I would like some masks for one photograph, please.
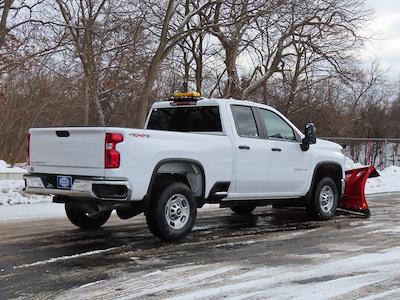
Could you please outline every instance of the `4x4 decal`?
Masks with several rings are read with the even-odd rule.
[[[150,136],[149,134],[137,133],[130,133],[129,135],[135,138],[149,138]]]

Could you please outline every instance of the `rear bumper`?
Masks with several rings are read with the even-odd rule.
[[[47,174],[30,174],[28,175],[24,175],[25,185],[25,192],[29,194],[64,196],[74,198],[81,198],[102,200],[123,201],[127,201],[131,199],[132,193],[132,189],[128,180],[114,180],[90,178],[74,178],[74,179],[71,189],[64,189],[54,188],[54,185],[48,183],[46,179]]]

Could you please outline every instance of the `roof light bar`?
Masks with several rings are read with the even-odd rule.
[[[184,92],[180,93],[176,93],[174,94],[174,98],[200,98],[201,96],[202,95],[198,92]]]

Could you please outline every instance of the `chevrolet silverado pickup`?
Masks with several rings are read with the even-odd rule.
[[[303,206],[312,217],[321,220],[327,220],[333,217],[340,198],[343,194],[345,182],[344,156],[340,145],[316,138],[314,124],[305,124],[304,134],[289,120],[275,108],[254,102],[229,99],[208,99],[189,94],[183,94],[170,100],[154,103],[149,113],[144,129],[108,127],[83,127],[33,128],[28,131],[28,173],[25,177],[26,193],[53,195],[53,202],[64,204],[68,219],[75,225],[83,229],[96,229],[105,224],[114,209],[121,219],[127,219],[144,212],[149,229],[155,236],[167,241],[175,241],[187,235],[195,224],[197,209],[208,203],[215,203],[223,207],[230,207],[236,214],[251,214],[255,207],[267,205],[280,206]]]

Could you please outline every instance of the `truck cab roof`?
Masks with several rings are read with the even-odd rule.
[[[188,98],[184,100],[174,99],[167,100],[156,102],[153,104],[152,108],[164,108],[178,106],[194,106],[192,105],[201,106],[208,106],[213,105],[220,106],[226,104],[246,105],[250,106],[254,106],[271,110],[275,112],[279,112],[276,109],[270,106],[253,101],[245,100],[239,100],[231,98],[228,99],[224,98],[206,98],[202,97],[197,99],[195,98]]]

